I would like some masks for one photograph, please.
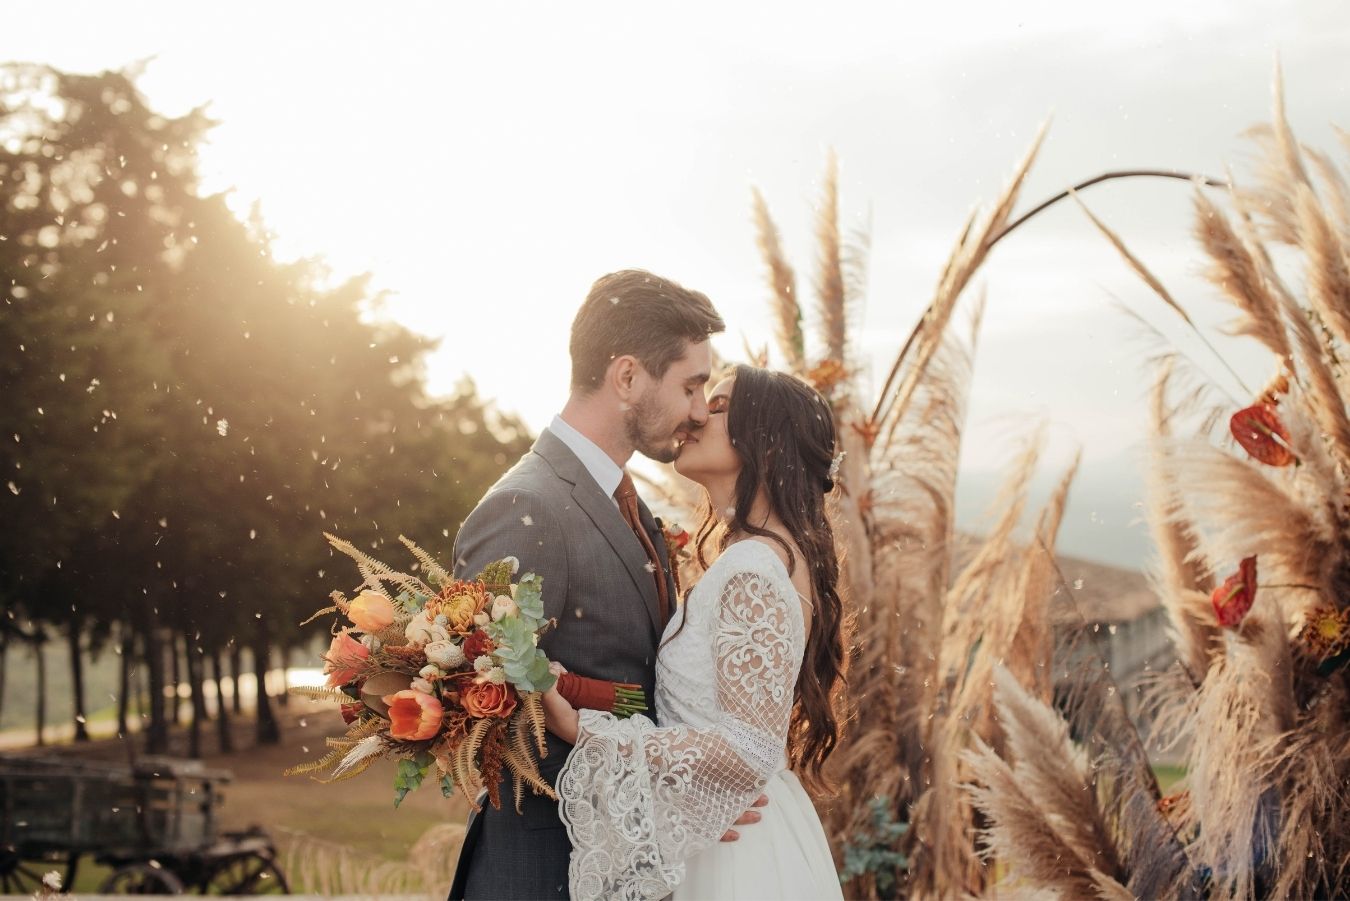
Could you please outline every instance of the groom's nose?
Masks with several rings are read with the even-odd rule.
[[[689,419],[692,424],[699,428],[703,427],[706,423],[708,419],[708,408],[707,399],[702,390],[696,390],[692,401]]]

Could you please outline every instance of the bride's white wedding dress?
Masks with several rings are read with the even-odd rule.
[[[689,594],[683,621],[677,614],[667,629],[657,663],[656,707],[661,727],[642,716],[621,720],[604,713],[582,709],[578,739],[558,781],[562,816],[573,846],[569,878],[572,899],[660,899],[674,892],[674,899],[838,899],[842,895],[824,831],[806,792],[788,767],[785,752],[794,691],[805,648],[805,627],[800,598],[776,552],[762,542],[745,539],[728,547]],[[738,828],[740,840],[721,844],[718,839],[761,793],[770,799],[760,823]]]

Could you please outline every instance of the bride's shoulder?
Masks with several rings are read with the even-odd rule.
[[[729,577],[739,571],[751,571],[759,573],[769,572],[791,584],[792,580],[788,569],[788,558],[784,549],[771,539],[758,536],[748,536],[733,543],[726,548],[716,562],[723,565],[723,577]]]

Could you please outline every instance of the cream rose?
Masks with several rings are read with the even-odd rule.
[[[495,598],[492,605],[491,620],[497,621],[518,611],[518,607],[512,599],[504,595],[500,595]]]
[[[423,612],[413,617],[405,628],[405,635],[410,642],[423,644],[438,641],[445,641],[449,639],[449,634],[445,627],[437,624],[433,621]]]
[[[450,671],[462,665],[466,659],[463,650],[452,642],[447,640],[439,640],[428,643],[422,650],[430,663],[438,667],[443,671]]]

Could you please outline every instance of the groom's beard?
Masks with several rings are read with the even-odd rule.
[[[628,412],[625,418],[625,430],[630,443],[640,453],[658,462],[671,463],[678,457],[679,449],[675,440],[675,430],[667,430],[655,392],[651,392],[639,399]],[[691,429],[690,423],[681,424],[681,429]]]

